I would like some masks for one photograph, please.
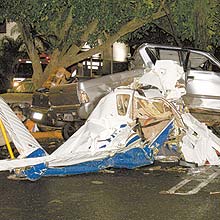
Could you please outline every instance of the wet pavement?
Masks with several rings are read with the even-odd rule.
[[[188,174],[183,171],[179,172],[177,168],[164,165],[158,166],[145,167],[134,170],[111,170],[106,172],[63,177],[45,177],[35,182],[23,181],[7,180],[8,172],[0,173],[0,184],[1,194],[0,198],[1,210],[0,219],[15,219],[19,220],[34,219],[78,219],[85,220],[89,219],[106,220],[122,220],[129,219],[133,220],[158,219],[192,219],[196,220],[219,219],[220,215],[219,207],[220,203],[219,185],[220,179],[216,178],[205,187],[200,190],[197,194],[185,196],[179,195],[170,195],[161,193],[171,188],[183,180]],[[150,172],[150,167],[160,167]]]
[[[62,177],[44,177],[37,181],[33,182],[22,180],[8,180],[9,172],[0,172],[0,188],[1,192],[0,201],[0,219],[21,220],[31,219],[38,220],[51,219],[56,220],[61,219],[67,220],[71,219],[82,220],[143,220],[152,219],[185,220],[189,219],[198,220],[220,219],[220,179],[218,167],[197,169],[197,168],[192,169],[180,167],[177,163],[163,163],[157,162],[153,165],[133,170],[119,169],[112,169],[99,173],[95,173]],[[187,192],[194,188],[202,182],[204,186],[195,195],[186,195],[166,194],[166,192],[189,178],[193,179],[186,186],[184,185],[179,191]],[[51,141],[48,150],[52,151],[58,143]],[[212,180],[206,181],[214,174],[216,174]]]

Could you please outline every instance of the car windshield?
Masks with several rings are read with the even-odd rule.
[[[34,74],[33,73],[32,63],[21,63],[17,66],[17,70],[15,72],[15,77],[30,77]]]

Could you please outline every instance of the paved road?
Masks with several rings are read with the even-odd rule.
[[[192,178],[183,191],[188,191],[208,178],[213,173],[218,173],[218,168],[212,168],[208,170],[193,170],[194,176],[187,174],[188,170],[183,169],[175,164],[158,164],[134,170],[110,170],[110,172],[79,175],[64,177],[45,177],[35,182],[23,181],[16,181],[7,179],[9,172],[4,172],[0,173],[0,188],[1,192],[0,201],[0,219],[21,220],[31,219],[36,220],[52,219],[77,220],[146,220],[150,219],[187,220],[211,220],[220,219],[220,193],[220,179],[217,174],[208,185],[204,187],[195,195],[173,195],[161,193],[174,187],[186,179]],[[195,177],[195,171],[199,171],[197,175]],[[153,171],[148,169],[153,167]]]

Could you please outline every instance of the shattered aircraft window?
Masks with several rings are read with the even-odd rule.
[[[121,94],[116,96],[117,104],[117,108],[118,114],[123,116],[127,114],[128,107],[130,96],[130,95],[125,94]]]
[[[153,102],[147,102],[146,100],[142,99],[136,99],[136,105],[137,113],[137,117],[142,118],[154,117],[159,114],[162,112],[155,106]]]
[[[143,118],[145,119],[150,118],[156,120],[161,120],[170,118],[170,117],[172,113],[171,109],[161,100],[153,101],[149,101],[142,99],[135,99],[135,103],[136,103],[135,107],[136,115],[137,118]]]

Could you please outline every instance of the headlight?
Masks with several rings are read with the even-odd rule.
[[[82,103],[88,103],[89,102],[89,98],[86,92],[82,90],[79,91],[80,101]]]
[[[16,81],[14,82],[13,83],[13,87],[16,87],[20,84],[18,83],[20,82]]]
[[[34,112],[32,116],[33,118],[33,119],[37,120],[41,120],[43,118],[43,114],[38,112]]]

